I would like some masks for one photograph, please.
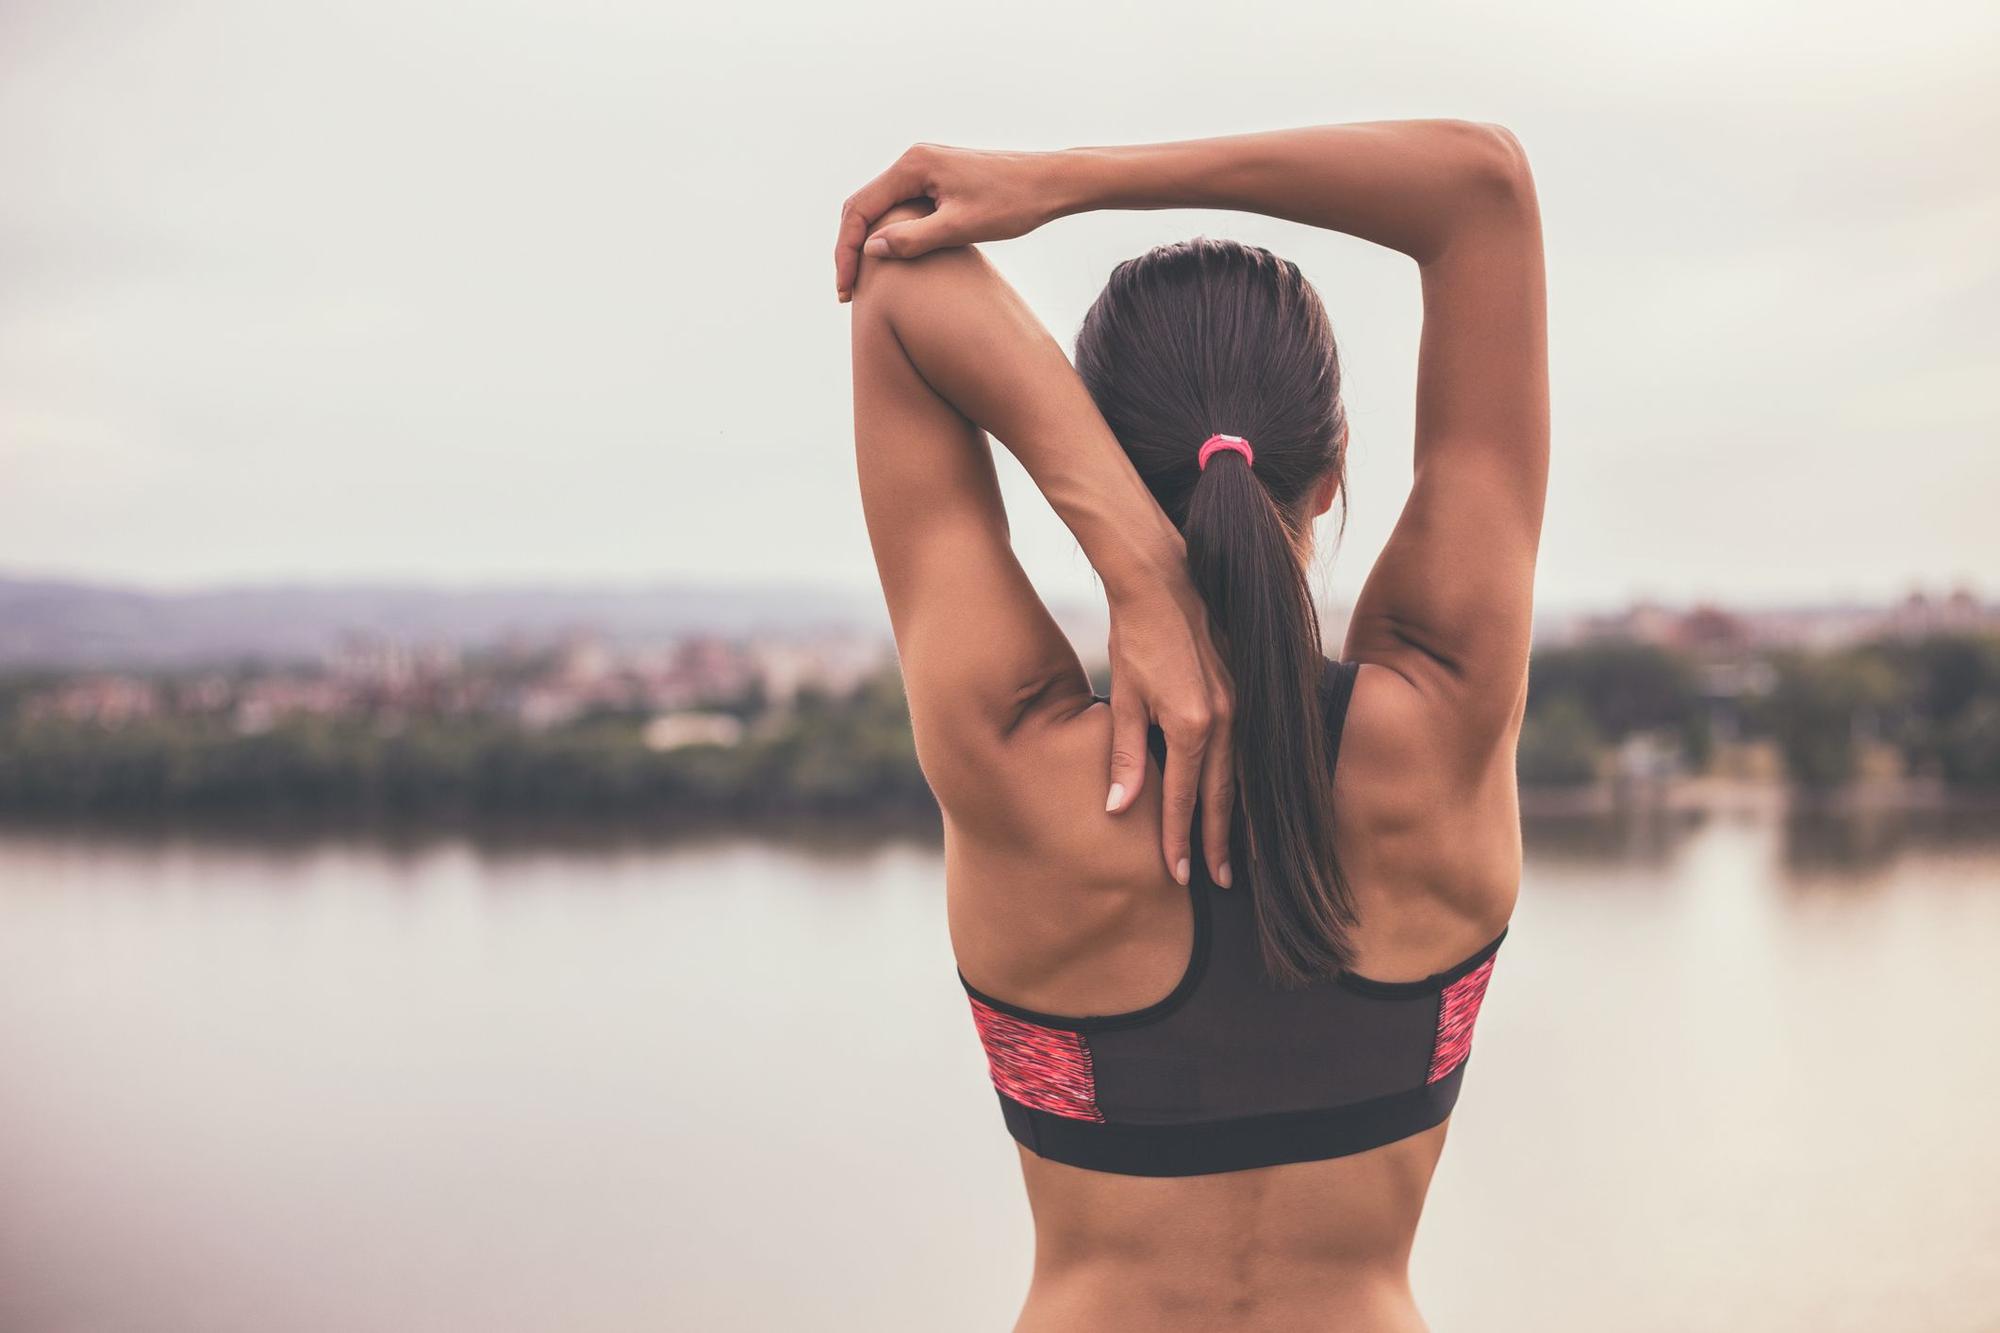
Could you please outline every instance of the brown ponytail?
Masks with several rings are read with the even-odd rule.
[[[1119,266],[1086,318],[1077,340],[1077,367],[1101,411],[1152,492],[1185,535],[1191,576],[1207,605],[1234,681],[1240,844],[1249,847],[1249,880],[1263,960],[1273,978],[1295,984],[1348,964],[1355,910],[1334,848],[1332,787],[1319,692],[1323,668],[1319,626],[1304,564],[1310,493],[1331,474],[1344,498],[1345,421],[1336,348],[1323,306],[1297,267],[1261,249],[1205,239],[1159,248]],[[1196,459],[1204,440],[1218,433],[1247,437],[1255,460],[1233,449],[1214,450],[1204,468]]]

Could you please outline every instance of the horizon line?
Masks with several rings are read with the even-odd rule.
[[[530,592],[555,595],[611,592],[633,594],[677,591],[703,593],[779,593],[877,597],[880,589],[871,581],[755,578],[740,579],[678,570],[649,574],[561,574],[499,573],[467,576],[442,573],[396,572],[317,574],[307,572],[227,575],[197,580],[149,580],[142,576],[0,566],[0,586],[37,585],[168,598],[290,591],[422,592],[448,596]],[[1640,589],[1609,597],[1537,597],[1536,615],[1577,614],[1648,607],[1692,609],[1706,607],[1763,611],[1881,607],[1921,598],[1940,600],[1967,594],[1981,607],[1993,606],[1977,578],[1961,574],[1900,579],[1897,591],[1831,587],[1816,591],[1780,592],[1750,590],[1734,593]],[[1081,598],[1051,599],[1054,609],[1080,605]],[[1351,607],[1352,599],[1328,600],[1326,606]]]

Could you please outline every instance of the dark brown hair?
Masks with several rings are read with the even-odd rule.
[[[1248,847],[1255,918],[1265,967],[1279,981],[1297,983],[1347,965],[1355,910],[1333,844],[1332,788],[1319,693],[1323,667],[1319,625],[1303,558],[1311,491],[1331,473],[1345,505],[1345,419],[1336,346],[1322,301],[1296,266],[1260,248],[1205,238],[1161,247],[1119,265],[1084,320],[1076,345],[1076,366],[1106,420],[1159,504],[1185,536],[1190,573],[1207,606],[1234,683],[1239,803],[1232,845]],[[1197,465],[1198,448],[1213,434],[1245,436],[1254,452],[1254,465],[1235,451],[1217,451],[1205,469]]]

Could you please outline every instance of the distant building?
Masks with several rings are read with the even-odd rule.
[[[588,690],[602,684],[613,675],[616,665],[611,651],[601,639],[591,635],[573,635],[562,647],[557,658],[554,674],[562,684],[573,689]]]
[[[584,711],[587,701],[576,693],[556,686],[540,685],[521,690],[514,696],[513,711],[516,723],[529,730],[545,730],[571,721]]]
[[[460,654],[450,647],[436,644],[411,644],[376,636],[348,635],[326,659],[327,672],[340,680],[393,692],[406,690],[426,680],[435,680],[455,674],[461,667]]]
[[[888,643],[879,636],[833,633],[801,641],[765,639],[749,644],[749,660],[769,702],[783,707],[793,702],[807,687],[838,695],[850,693],[891,661],[892,652]]]
[[[1726,611],[1709,603],[1674,609],[1652,601],[1639,601],[1619,611],[1552,618],[1537,626],[1537,642],[1551,646],[1611,640],[1645,643],[1687,652],[1707,661],[1729,661],[1755,651],[1782,648],[1828,650],[1880,638],[1911,639],[1946,633],[2000,633],[2000,605],[1982,602],[1970,588],[1961,587],[1940,598],[1917,589],[1890,606],[1849,604]]]
[[[249,734],[268,730],[284,718],[294,716],[337,716],[362,711],[353,690],[336,679],[276,676],[246,682],[235,697],[234,724],[239,732]]]
[[[1902,638],[1915,638],[1944,633],[1963,633],[2000,628],[2000,612],[1983,606],[1968,588],[1959,587],[1946,597],[1933,599],[1921,590],[1914,590],[1888,613],[1886,621],[1890,633]]]
[[[650,750],[662,752],[700,745],[732,747],[741,742],[745,729],[741,720],[730,714],[699,712],[683,712],[656,716],[646,726],[643,732],[644,743]]]
[[[155,716],[162,710],[160,692],[152,683],[136,677],[120,675],[90,675],[67,682],[29,701],[24,710],[29,719],[48,719],[116,726]]]

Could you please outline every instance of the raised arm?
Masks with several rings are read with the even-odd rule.
[[[1400,520],[1356,602],[1346,655],[1393,672],[1414,708],[1452,719],[1449,731],[1470,765],[1486,764],[1512,734],[1524,694],[1532,608],[1532,581],[1546,486],[1548,428],[1544,286],[1538,209],[1524,154],[1506,131],[1461,122],[1426,121],[1319,127],[1173,144],[1018,155],[919,147],[876,183],[874,197],[927,195],[936,212],[879,230],[867,242],[873,254],[902,258],[963,241],[1019,234],[1055,216],[1097,209],[1212,207],[1256,212],[1343,232],[1401,251],[1420,266],[1425,313],[1418,379],[1414,482]],[[850,225],[836,255],[836,286],[844,284],[862,235]]]
[[[1393,535],[1363,587],[1351,622],[1346,655],[1385,666],[1461,718],[1469,759],[1483,759],[1490,741],[1508,732],[1524,692],[1532,612],[1532,584],[1545,495],[1549,435],[1543,266],[1538,211],[1525,155],[1506,131],[1459,122],[1412,122],[1317,128],[1161,147],[1084,151],[1075,172],[1083,207],[1145,207],[1190,203],[1251,210],[1348,233],[1401,251],[1419,263],[1425,320],[1419,360],[1413,486]]]
[[[1005,790],[1047,783],[1032,742],[1038,724],[1090,706],[1090,682],[1014,558],[985,431],[1011,449],[1075,536],[1105,584],[1113,625],[1114,718],[1109,811],[1127,810],[1145,782],[1147,724],[1156,717],[1169,737],[1162,849],[1168,871],[1186,883],[1192,813],[1203,795],[1203,843],[1211,874],[1226,885],[1232,796],[1226,674],[1209,633],[1205,609],[1188,576],[1181,538],[1140,481],[1062,352],[1017,296],[976,251],[951,248],[918,263],[877,265],[860,275],[853,329],[857,455],[866,517],[904,668],[922,763],[947,813],[964,822],[1007,817]]]

